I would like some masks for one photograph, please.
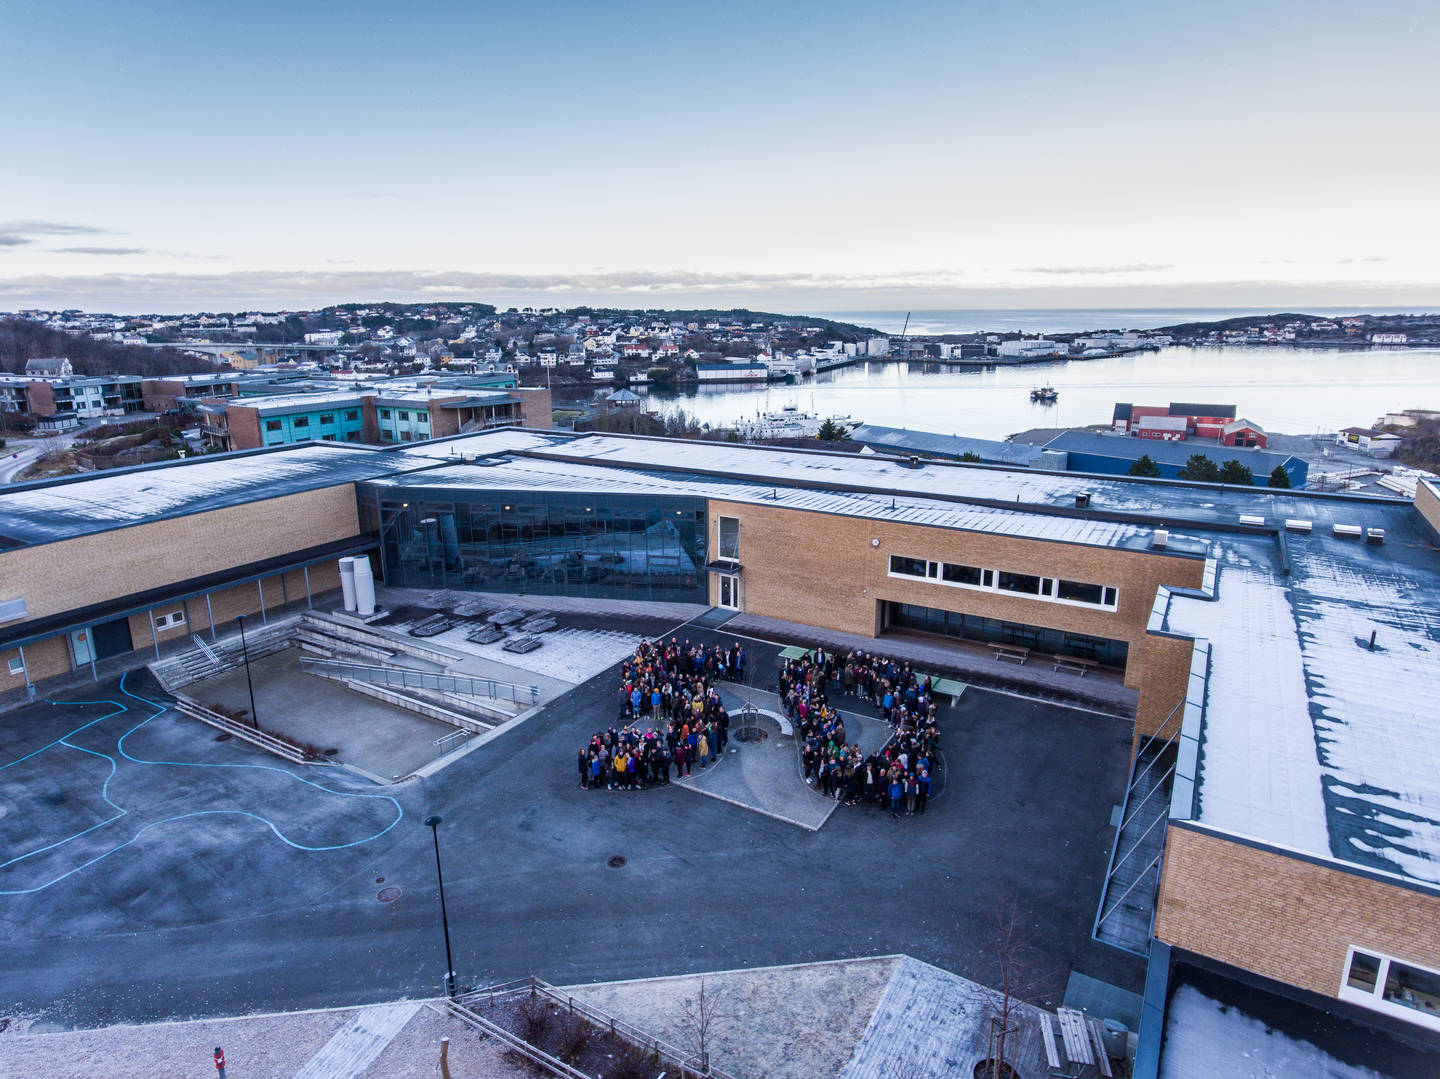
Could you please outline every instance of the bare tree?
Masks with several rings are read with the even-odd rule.
[[[685,997],[679,1004],[675,1018],[675,1025],[680,1031],[686,1045],[699,1060],[701,1074],[709,1075],[709,1052],[712,1045],[717,1024],[728,1018],[728,994],[723,990],[713,990],[707,984],[706,978],[701,977],[697,995]]]
[[[995,906],[985,918],[986,929],[994,950],[999,979],[998,998],[991,997],[988,1068],[976,1074],[983,1079],[1009,1079],[1016,1074],[1011,1058],[1019,1046],[1021,1008],[1024,1001],[1034,995],[1037,985],[1031,946],[1024,917],[1014,896],[998,898]]]

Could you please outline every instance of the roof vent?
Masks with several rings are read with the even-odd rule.
[[[1341,524],[1337,523],[1333,525],[1333,534],[1338,537],[1351,538],[1359,538],[1363,536],[1363,529],[1358,525]]]
[[[1367,543],[1373,545],[1382,545],[1385,541],[1385,531],[1381,528],[1371,528],[1367,530],[1366,537]]]
[[[1239,524],[1247,526],[1256,526],[1254,527],[1264,526],[1266,522],[1266,518],[1258,515],[1239,515]]]
[[[1285,527],[1287,531],[1305,534],[1312,533],[1313,522],[1307,519],[1286,519],[1285,523]]]
[[[1162,549],[1167,548],[1170,533],[1167,529],[1155,529],[1152,535],[1152,547]]]
[[[913,455],[908,458],[907,464],[909,468],[916,469],[921,468],[920,459],[918,456]]]
[[[1091,496],[1089,492],[1082,492],[1075,495],[1075,506],[1079,509],[1086,509],[1090,508]]]

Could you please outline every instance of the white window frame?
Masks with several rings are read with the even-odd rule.
[[[740,535],[741,530],[739,517],[717,514],[716,521],[717,530],[715,551],[717,560],[739,562]],[[724,521],[733,521],[735,525],[735,540],[734,551],[727,555],[723,549]]]
[[[166,629],[184,625],[186,620],[183,608],[163,615],[156,616],[155,623],[157,629]]]
[[[944,565],[964,565],[960,563],[951,564],[910,555],[886,553],[887,576],[894,579],[913,582],[922,581],[947,587],[980,591],[1023,599],[1034,600],[1098,611],[1115,612],[1119,608],[1119,587],[1086,581],[1077,583],[1089,584],[1102,589],[1102,601],[1107,594],[1113,596],[1113,602],[1090,603],[1080,600],[1063,599],[1058,594],[1059,578],[1016,570],[1004,570],[980,566],[964,566],[981,571],[981,584],[945,580]],[[1017,592],[998,587],[1001,572],[1040,577],[1040,593]],[[895,558],[907,558],[924,564],[926,571],[924,575],[898,572],[891,568]]]
[[[1440,1012],[1432,1014],[1386,1000],[1383,996],[1392,962],[1440,977],[1440,971],[1422,964],[1392,956],[1371,947],[1350,945],[1347,950],[1346,959],[1342,970],[1338,998],[1399,1019],[1434,1030],[1440,1030]],[[1379,961],[1375,989],[1369,992],[1350,986],[1349,979],[1352,964],[1357,951]]]
[[[738,574],[729,574],[719,573],[717,577],[717,606],[729,610],[740,610],[740,583],[741,579]],[[731,603],[724,603],[725,587],[729,582]]]
[[[17,656],[9,659],[8,663],[8,667],[10,675],[15,676],[21,675],[26,671],[25,663],[22,657]]]

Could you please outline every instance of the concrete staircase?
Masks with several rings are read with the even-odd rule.
[[[150,669],[167,690],[174,692],[196,682],[221,674],[240,665],[247,651],[251,662],[289,647],[299,622],[298,614],[274,620],[255,629],[246,629],[243,648],[239,632],[226,636],[213,643],[205,641],[199,634],[192,635],[190,647],[150,664]]]

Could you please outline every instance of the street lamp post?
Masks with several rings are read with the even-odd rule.
[[[248,654],[244,628],[245,620],[245,615],[237,615],[242,641],[242,650],[251,707],[251,719],[253,728],[259,731],[258,716],[256,710]]]
[[[437,815],[431,815],[424,820],[424,824],[431,827],[434,845],[442,915],[442,925],[445,942],[447,964],[446,985],[447,995],[452,998],[456,995],[455,976],[448,926],[443,880],[438,842],[438,827],[443,819]]]

